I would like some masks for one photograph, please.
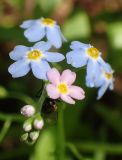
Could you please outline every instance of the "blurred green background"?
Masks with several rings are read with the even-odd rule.
[[[30,19],[35,19],[41,17],[50,17],[56,20],[61,27],[63,33],[68,40],[68,42],[64,44],[60,51],[65,55],[69,49],[69,45],[72,40],[79,40],[85,43],[89,43],[95,46],[103,53],[103,58],[110,63],[115,71],[115,88],[113,92],[107,91],[101,100],[96,101],[97,90],[88,88],[85,85],[85,69],[78,70],[77,73],[77,84],[81,85],[86,92],[86,98],[81,103],[77,102],[75,106],[69,106],[67,105],[64,111],[64,127],[66,143],[66,149],[65,160],[122,160],[122,1],[120,0],[43,0],[0,0],[0,160],[28,160],[26,159],[35,160],[58,160],[56,151],[59,149],[56,146],[56,136],[57,112],[53,112],[45,116],[47,123],[38,140],[32,147],[20,142],[20,137],[22,133],[22,125],[23,119],[20,115],[20,109],[24,104],[30,100],[29,97],[35,100],[38,100],[36,94],[42,85],[41,81],[33,77],[31,73],[24,77],[13,80],[7,70],[8,66],[12,63],[8,55],[11,50],[17,45],[20,44],[30,46],[34,44],[28,42],[24,37],[23,32],[19,27],[23,20]],[[65,68],[70,68],[75,71],[76,71],[65,63],[61,66]]]

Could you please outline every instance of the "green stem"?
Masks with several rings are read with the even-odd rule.
[[[45,88],[46,86],[44,84],[42,92],[41,97],[40,97],[38,102],[39,110],[40,112],[42,109],[42,108],[44,101],[46,98],[46,89]]]
[[[8,114],[0,113],[0,120],[4,121],[8,120],[18,122],[22,122],[26,119],[22,116],[17,114]]]
[[[11,123],[10,119],[9,119],[5,121],[3,125],[3,127],[0,133],[0,144],[2,142],[8,131],[11,125]]]
[[[74,145],[71,143],[67,143],[66,145],[74,155],[78,160],[84,160],[84,159],[75,146],[76,145]]]
[[[102,143],[98,143],[90,142],[92,143],[86,142],[82,143],[84,142],[74,142],[76,143],[72,143],[77,147],[78,150],[83,151],[89,153],[93,153],[94,151],[94,154],[97,150],[102,152],[106,154],[112,154],[110,155],[115,154],[121,154],[122,156],[122,144],[112,144]]]
[[[66,104],[63,103],[59,103],[62,104],[58,106],[58,127],[57,125],[58,129],[58,159],[60,160],[64,160],[65,158],[65,137],[64,130],[63,117],[63,113],[64,105]]]
[[[28,96],[27,95],[15,92],[7,92],[6,96],[4,97],[2,97],[2,99],[11,98],[17,99],[26,103],[26,104],[30,104],[36,106],[35,102]]]
[[[106,159],[106,155],[105,152],[104,152],[100,150],[96,150],[96,152],[94,154],[94,160],[105,160]]]

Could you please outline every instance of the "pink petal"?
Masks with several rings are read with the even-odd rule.
[[[61,95],[61,99],[66,102],[70,104],[75,104],[75,102],[70,96],[66,95]]]
[[[55,68],[53,68],[47,72],[47,76],[50,82],[56,85],[59,83],[60,79],[60,75],[59,71]]]
[[[64,82],[68,84],[69,85],[73,84],[76,78],[76,73],[71,71],[72,70],[66,69],[68,70],[64,70],[62,73],[61,78],[61,82]]]
[[[69,88],[70,92],[69,90],[69,95],[73,98],[80,100],[84,99],[85,97],[84,93],[85,94],[84,90],[80,87],[76,86],[74,86],[73,85]]]
[[[58,91],[57,91],[55,86],[51,84],[48,84],[46,87],[46,89],[47,93],[50,98],[55,99],[59,98],[60,95]]]

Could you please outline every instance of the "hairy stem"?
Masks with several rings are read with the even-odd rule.
[[[64,130],[63,115],[64,104],[65,105],[64,103],[60,103],[60,105],[58,107],[58,127],[57,125],[58,129],[58,159],[61,160],[65,159],[65,137]]]
[[[46,86],[44,84],[43,88],[42,93],[40,97],[38,103],[40,113],[41,112],[43,104],[46,98]]]

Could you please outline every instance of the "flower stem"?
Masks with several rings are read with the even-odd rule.
[[[42,93],[40,97],[38,103],[40,113],[41,112],[44,101],[46,98],[46,88],[45,90],[46,86],[44,84],[43,88]]]
[[[83,156],[82,156],[75,146],[76,145],[74,145],[71,143],[67,143],[66,145],[68,148],[74,155],[78,160],[84,160]]]
[[[9,120],[17,122],[21,122],[20,123],[24,121],[26,119],[24,117],[18,114],[5,114],[0,112],[0,119],[1,121],[5,121],[9,119]]]
[[[64,105],[64,103],[60,103],[60,105],[58,107],[58,127],[57,125],[58,131],[58,159],[61,160],[65,159],[65,136],[64,131],[63,116],[63,111],[65,103]]]
[[[8,119],[4,122],[3,127],[0,133],[0,144],[2,142],[8,131],[11,125],[11,123],[10,119]]]

